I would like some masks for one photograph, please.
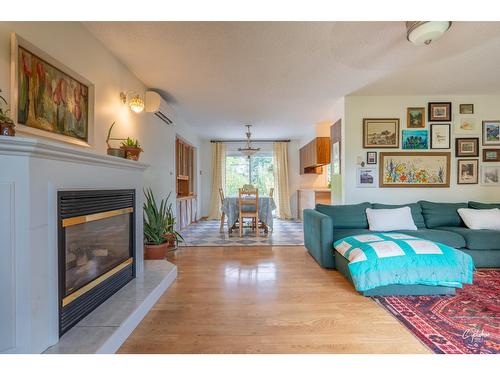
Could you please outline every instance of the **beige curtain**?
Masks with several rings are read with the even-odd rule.
[[[225,160],[226,148],[224,143],[218,142],[212,144],[212,164],[213,172],[212,179],[211,200],[209,214],[208,219],[213,220],[220,219],[221,215],[221,207],[219,193],[219,189],[222,188],[223,190],[225,183]]]
[[[292,218],[290,206],[289,184],[288,161],[288,142],[273,142],[274,152],[274,178],[277,202],[278,217],[282,219],[290,219]]]

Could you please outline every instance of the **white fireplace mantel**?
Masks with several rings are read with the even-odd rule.
[[[79,147],[64,146],[58,143],[40,139],[20,137],[12,137],[0,136],[0,155],[6,155],[25,156],[71,162],[75,162],[101,166],[108,166],[117,168],[134,169],[142,170],[146,169],[150,166],[144,163],[107,155],[96,154],[87,149]]]
[[[142,241],[143,221],[142,216],[144,171],[148,168],[147,164],[106,155],[95,154],[91,150],[68,146],[47,140],[19,137],[0,136],[0,299],[0,353],[39,353],[58,342],[57,220],[57,191],[68,189],[136,189],[136,274],[141,277],[143,270],[143,256]]]

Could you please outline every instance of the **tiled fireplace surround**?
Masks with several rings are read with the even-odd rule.
[[[41,353],[59,341],[58,319],[58,268],[57,245],[57,192],[61,190],[81,189],[136,189],[136,225],[135,229],[136,275],[139,282],[144,279],[144,268],[142,238],[143,173],[148,165],[141,163],[93,153],[89,151],[60,145],[52,142],[19,137],[0,137],[0,299],[0,353]],[[158,267],[153,265],[153,274]]]

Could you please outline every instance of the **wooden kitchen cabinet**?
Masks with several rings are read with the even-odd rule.
[[[322,172],[322,166],[326,165],[330,163],[330,137],[317,137],[303,147],[299,150],[299,154],[300,174],[308,174],[306,173],[321,174]]]

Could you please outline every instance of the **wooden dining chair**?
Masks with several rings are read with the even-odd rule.
[[[239,234],[241,238],[243,234],[243,222],[244,218],[252,218],[252,228],[256,230],[256,235],[259,236],[259,200],[258,189],[255,188],[249,189],[240,188],[239,191]]]
[[[220,226],[220,230],[221,234],[224,230],[225,213],[224,212],[222,209],[224,202],[225,197],[224,196],[224,192],[222,188],[219,188],[219,193],[221,208],[221,213]]]

